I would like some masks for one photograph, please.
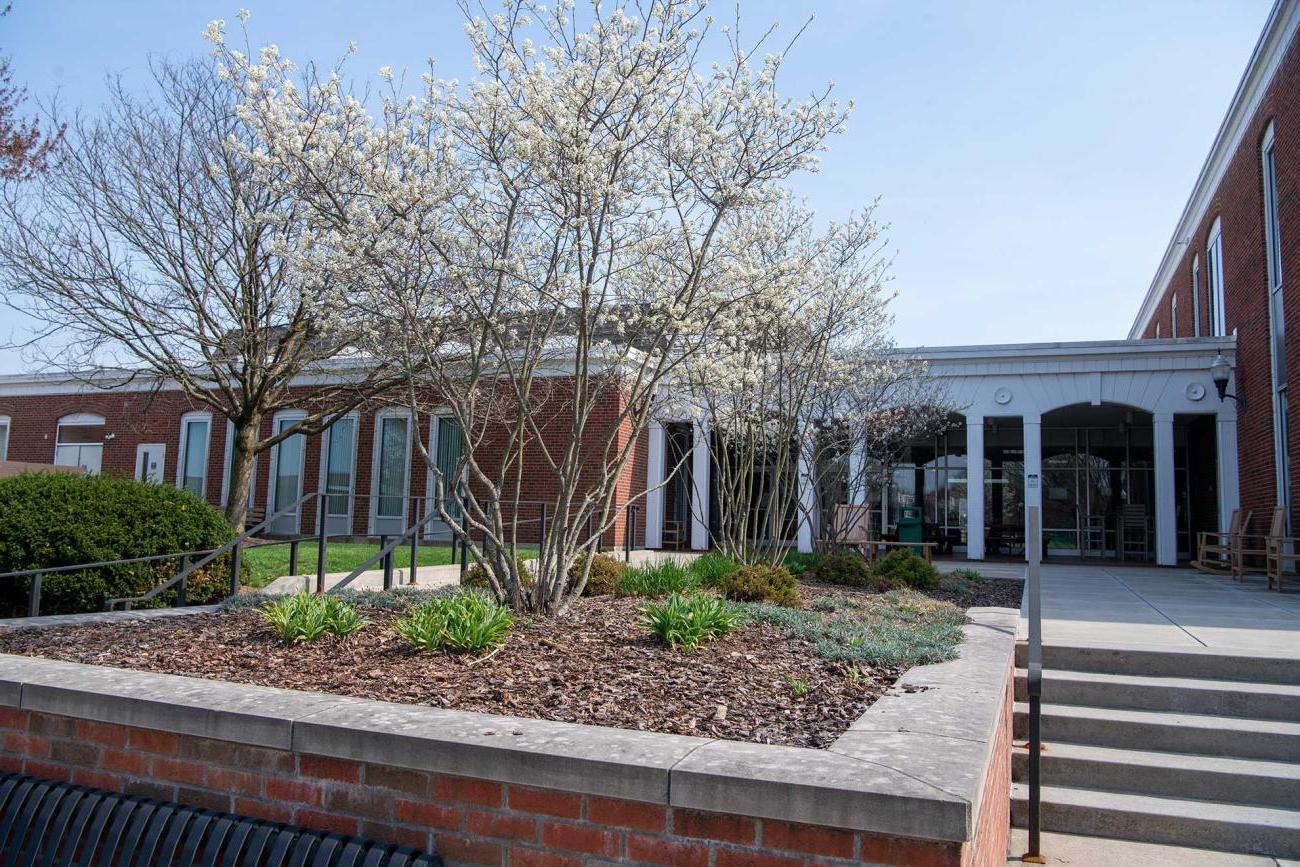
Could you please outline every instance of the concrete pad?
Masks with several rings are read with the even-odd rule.
[[[1110,839],[1045,832],[1041,838],[1041,848],[1048,864],[1067,864],[1079,867],[1108,867],[1113,864],[1128,867],[1165,867],[1176,864],[1180,867],[1271,867],[1284,863],[1270,857],[1238,854]],[[1008,865],[1024,864],[1020,859],[1027,846],[1027,833],[1024,829],[1013,828],[1010,835]]]

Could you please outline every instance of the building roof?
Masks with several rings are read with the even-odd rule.
[[[1235,152],[1269,86],[1286,50],[1300,26],[1300,0],[1276,0],[1189,197],[1128,335],[1131,339],[1139,336],[1149,323],[1180,261],[1189,236],[1201,222]]]

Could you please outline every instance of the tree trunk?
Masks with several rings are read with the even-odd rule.
[[[261,415],[234,422],[234,426],[228,497],[225,509],[225,517],[237,534],[244,531],[246,519],[251,479],[256,458],[256,446],[260,436]]]

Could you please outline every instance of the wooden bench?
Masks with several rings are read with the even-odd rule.
[[[869,565],[873,565],[882,550],[886,553],[895,549],[921,549],[921,554],[928,563],[932,563],[934,549],[938,547],[938,543],[932,542],[908,542],[877,540],[860,540],[843,543],[847,546],[855,548],[864,556]]]

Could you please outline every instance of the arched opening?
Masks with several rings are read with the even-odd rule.
[[[88,474],[98,474],[101,470],[105,430],[105,417],[92,413],[76,413],[62,416],[57,423],[54,465],[79,467]]]

